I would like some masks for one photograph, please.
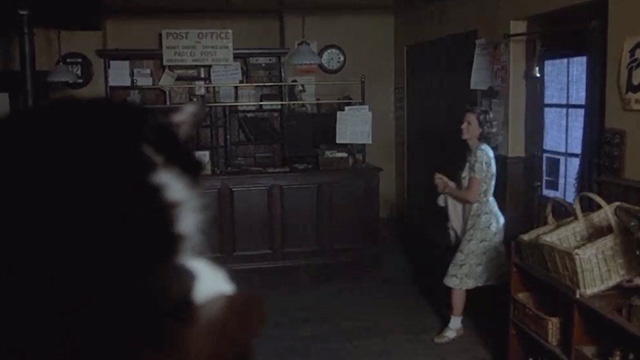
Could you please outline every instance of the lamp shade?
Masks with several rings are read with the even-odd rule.
[[[47,78],[47,82],[55,82],[68,83],[75,82],[79,80],[76,74],[70,71],[66,65],[59,63],[53,71],[49,74]]]
[[[290,65],[297,66],[316,66],[320,64],[321,60],[319,56],[313,50],[310,45],[308,41],[301,41],[296,47],[296,48],[289,56],[288,61]]]

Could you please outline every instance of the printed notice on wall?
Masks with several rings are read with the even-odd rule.
[[[233,41],[232,30],[215,30],[162,30],[162,39],[163,65],[224,65],[233,63]]]
[[[238,62],[234,62],[227,65],[215,65],[211,67],[211,79],[213,84],[235,84],[239,83],[242,79],[242,73],[241,64]]]
[[[344,111],[337,112],[336,133],[336,143],[341,144],[372,144],[372,114],[369,110],[368,106],[354,106],[352,107],[346,107]]]
[[[470,88],[473,90],[487,90],[492,85],[493,77],[493,61],[491,48],[487,43],[485,39],[478,39],[476,42],[476,46],[472,70]]]
[[[638,36],[630,37],[626,39],[621,59],[621,63],[619,85],[623,103],[626,110],[640,110],[640,35]]]

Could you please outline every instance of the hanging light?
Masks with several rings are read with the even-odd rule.
[[[58,61],[56,66],[54,70],[49,74],[47,78],[47,82],[62,83],[68,83],[77,82],[79,79],[77,75],[71,71],[69,69],[62,61],[61,48],[61,34],[60,30],[57,31],[58,49]]]
[[[295,50],[290,54],[288,60],[289,64],[295,66],[297,70],[304,72],[312,72],[316,70],[318,66],[321,62],[321,60],[317,53],[313,50],[310,43],[305,40],[305,18],[303,15],[302,20],[302,34],[303,40],[299,42],[296,46]]]
[[[542,49],[541,48],[541,40],[538,38],[536,38],[535,51],[533,64],[533,68],[531,70],[530,76],[534,78],[541,78],[542,76],[540,69],[540,58]]]

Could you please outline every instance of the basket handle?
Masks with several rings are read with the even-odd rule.
[[[580,201],[581,197],[589,197],[600,205],[607,215],[613,229],[614,233],[619,234],[619,229],[618,224],[615,220],[614,215],[609,206],[609,204],[596,194],[589,192],[583,192],[578,195],[575,200],[574,205],[576,212],[577,217],[579,222],[585,227],[584,216],[582,211]]]
[[[553,216],[552,209],[553,211],[553,203],[555,202],[561,205],[567,209],[568,209],[571,214],[575,214],[575,211],[571,204],[564,200],[564,199],[557,197],[553,197],[548,199],[550,200],[547,202],[546,210],[545,212],[547,220],[547,224],[551,225],[555,225],[557,222]]]

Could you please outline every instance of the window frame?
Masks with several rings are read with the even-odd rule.
[[[557,192],[558,196],[568,201],[574,201],[568,197],[570,180],[568,175],[569,167],[569,159],[577,159],[582,162],[582,140],[579,154],[569,151],[570,121],[570,110],[574,109],[583,110],[583,130],[584,128],[585,116],[587,108],[587,101],[586,96],[584,104],[570,104],[571,85],[571,59],[580,58],[584,58],[587,63],[589,61],[587,55],[574,52],[555,52],[551,54],[547,53],[540,61],[540,68],[542,76],[541,87],[542,122],[541,167],[541,195],[549,198],[548,191]],[[566,103],[546,103],[546,61],[561,60],[567,59],[566,70],[567,72]],[[560,109],[565,110],[564,122],[565,134],[565,151],[550,150],[546,149],[544,141],[546,133],[545,125],[546,121],[545,114],[547,109]],[[546,183],[548,179],[554,179],[546,176],[546,159],[549,155],[553,157],[560,158],[564,163],[564,174],[561,170],[563,165],[560,165],[560,172],[558,180],[559,187],[558,190],[547,190]],[[588,80],[587,67],[585,66],[584,80],[585,86],[585,97]]]

